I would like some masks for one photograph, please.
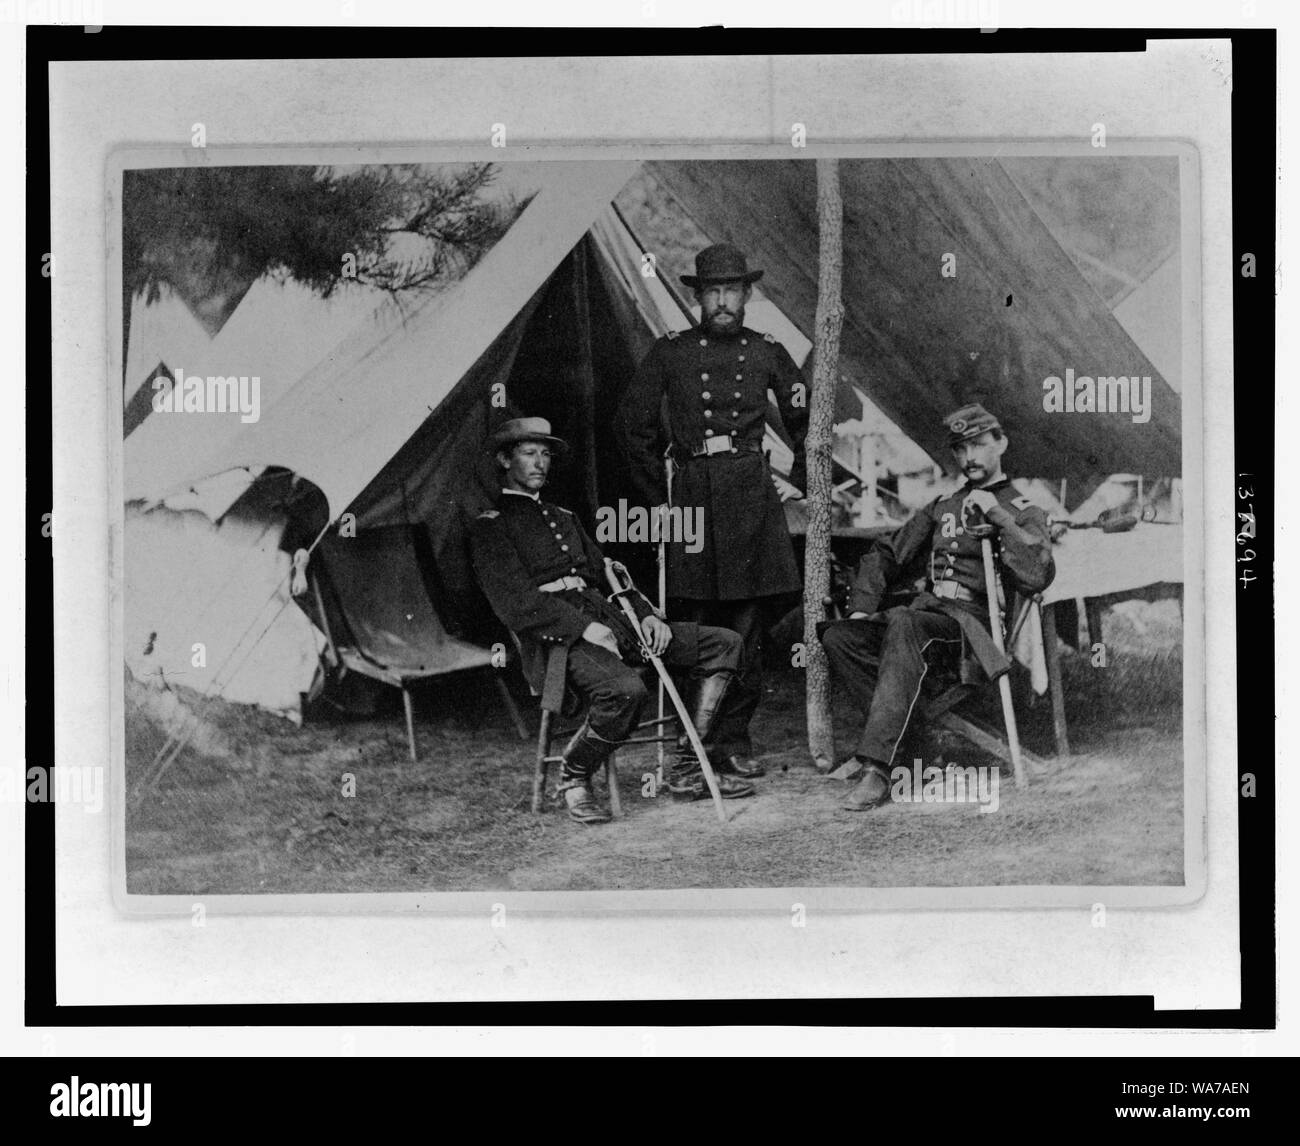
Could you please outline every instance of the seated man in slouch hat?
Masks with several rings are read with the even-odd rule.
[[[564,753],[560,789],[572,819],[587,824],[608,822],[611,814],[594,799],[590,779],[619,742],[632,732],[647,694],[641,671],[645,664],[640,641],[620,607],[606,599],[603,555],[570,510],[540,499],[554,456],[567,448],[542,418],[517,418],[504,423],[488,440],[501,469],[503,488],[495,509],[482,513],[473,524],[469,539],[476,573],[495,614],[519,638],[524,672],[534,689],[541,693],[551,649],[564,649],[564,684],[587,705],[586,721]],[[670,669],[683,669],[696,685],[690,714],[712,760],[714,721],[720,705],[740,667],[742,644],[735,632],[717,627],[664,621],[639,594],[631,596],[645,641]],[[699,763],[683,735],[667,785],[672,793],[689,800],[709,796]],[[753,785],[731,776],[718,776],[721,794],[728,799],[753,795]]]

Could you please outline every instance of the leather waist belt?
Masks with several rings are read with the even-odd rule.
[[[975,602],[982,599],[963,585],[953,580],[941,580],[933,583],[930,591],[936,598],[951,599],[970,602]]]
[[[569,590],[584,590],[588,587],[583,577],[573,576],[566,576],[537,587],[541,592],[554,593]]]
[[[742,440],[731,434],[714,434],[703,441],[700,445],[690,447],[688,455],[692,458],[717,454],[733,454],[738,452],[753,453],[762,453],[761,443]]]

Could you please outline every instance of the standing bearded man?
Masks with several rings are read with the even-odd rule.
[[[784,345],[744,325],[745,306],[762,271],[749,269],[743,252],[721,243],[698,253],[695,276],[681,276],[701,307],[701,325],[687,332],[672,332],[657,341],[642,362],[620,409],[619,435],[627,456],[633,490],[647,507],[670,504],[703,511],[703,544],[690,553],[680,539],[667,544],[667,592],[674,618],[735,630],[744,641],[744,668],[717,720],[718,772],[748,778],[765,773],[755,760],[749,725],[762,696],[762,635],[779,596],[800,592],[801,582],[781,501],[800,496],[806,470],[803,446],[808,424],[807,394],[800,372]],[[771,389],[795,451],[790,483],[777,484],[762,447]],[[667,450],[673,476],[668,490],[660,410],[666,395],[668,420]]]

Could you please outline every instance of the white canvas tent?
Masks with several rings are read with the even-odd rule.
[[[302,665],[319,640],[287,598],[289,554],[347,509],[364,529],[418,521],[432,533],[427,568],[450,659],[458,664],[482,641],[456,618],[477,588],[466,574],[459,520],[487,504],[488,490],[473,484],[481,444],[493,424],[515,412],[546,415],[575,446],[576,463],[556,476],[556,498],[589,515],[617,486],[617,465],[607,431],[621,389],[653,337],[690,322],[662,283],[641,273],[640,250],[610,205],[639,164],[616,162],[535,164],[536,193],[513,226],[461,281],[402,316],[361,325],[302,365],[279,366],[262,393],[260,419],[250,425],[229,414],[151,415],[125,441],[124,489],[129,504],[183,497],[216,475],[266,470],[228,511],[233,522],[271,475],[294,474],[283,490],[317,494],[309,530],[286,514],[277,534],[230,530],[233,551],[246,557],[221,563],[248,591],[222,608],[207,648],[208,674],[243,632],[260,629],[261,585],[275,583],[277,616],[305,636],[284,641]],[[1080,474],[1084,458],[1144,457],[1161,474],[1177,470],[1177,398],[1162,380],[1156,422],[1142,436],[1119,424],[1100,437],[1091,423],[1043,421],[1039,396],[1024,390],[1023,380],[1086,344],[1142,365],[1144,358],[993,160],[842,163],[846,192],[844,369],[909,437],[940,457],[939,415],[971,394],[988,395],[1016,439],[1019,472],[1054,478]],[[793,160],[758,163],[657,162],[654,170],[682,207],[714,241],[738,242],[767,272],[763,287],[783,318],[806,335],[813,329],[816,241],[810,164]],[[197,640],[193,604],[150,591],[188,561],[215,563],[197,544],[147,547],[133,517],[126,540],[128,661],[149,646],[153,669],[204,686],[187,652]],[[915,301],[933,295],[929,256],[916,245],[932,233],[968,252],[968,272],[933,313]],[[246,678],[224,685],[224,696],[253,699],[267,695],[265,681]],[[233,321],[250,323],[247,340],[276,343],[260,324],[256,305]],[[303,690],[287,655],[277,701]],[[214,372],[246,371],[229,357],[209,357]],[[1015,283],[1015,308],[988,282]],[[845,386],[848,415],[861,407]],[[268,568],[250,574],[253,552]]]
[[[539,189],[515,225],[454,288],[431,298],[400,320],[359,307],[352,332],[290,378],[294,360],[273,342],[284,307],[267,311],[279,288],[251,289],[221,332],[202,352],[197,336],[185,344],[196,374],[206,367],[227,374],[233,362],[273,361],[277,384],[264,392],[260,421],[243,424],[235,414],[152,415],[126,439],[124,485],[126,494],[124,638],[127,663],[136,677],[168,680],[293,716],[316,674],[323,635],[290,600],[291,555],[282,547],[287,515],[241,511],[241,498],[268,464],[288,470],[326,497],[332,520],[366,491],[453,390],[494,354],[510,362],[518,352],[522,316],[534,308],[549,279],[588,233],[606,286],[620,295],[640,351],[665,330],[690,325],[659,281],[641,276],[635,242],[609,206],[635,164],[575,164],[539,168]],[[418,637],[436,648],[427,657],[450,671],[489,663],[485,645],[461,639],[439,627]],[[152,361],[151,329],[161,325],[142,303],[133,326],[133,362]],[[488,414],[490,394],[478,394],[476,425]],[[384,525],[383,511],[362,513],[363,526]]]

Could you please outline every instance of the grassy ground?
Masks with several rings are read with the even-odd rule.
[[[754,731],[769,770],[755,798],[727,803],[733,819],[721,827],[709,801],[690,804],[642,796],[640,777],[653,767],[653,749],[626,750],[619,756],[625,819],[589,829],[552,810],[535,817],[528,810],[533,745],[518,739],[492,692],[463,696],[446,687],[428,693],[417,719],[422,761],[408,761],[400,713],[373,720],[295,726],[252,709],[215,702],[204,711],[204,735],[182,754],[127,820],[128,887],[135,894],[625,888],[1055,884],[1176,884],[1182,881],[1181,653],[1176,603],[1133,603],[1108,611],[1105,628],[1111,663],[1102,670],[1070,650],[1062,653],[1073,755],[1052,765],[1021,792],[1004,776],[998,811],[981,815],[971,804],[892,804],[865,814],[838,809],[845,785],[823,778],[807,766],[801,673],[772,671]],[[143,692],[134,688],[127,703],[127,783],[137,779],[164,742],[163,724],[138,706]],[[1041,699],[1021,709],[1024,739],[1039,753],[1050,753],[1050,709]],[[847,752],[856,727],[855,715],[840,701],[836,708],[837,743]],[[345,773],[355,776],[355,796],[343,796]],[[958,763],[988,763],[972,748]]]

